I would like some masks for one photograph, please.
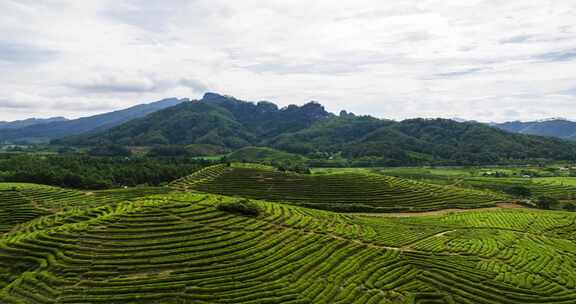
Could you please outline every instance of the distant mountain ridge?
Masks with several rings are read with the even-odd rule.
[[[22,120],[10,121],[0,121],[0,130],[5,129],[15,129],[27,127],[29,126],[42,124],[54,122],[66,121],[69,120],[63,117],[52,117],[50,118],[30,118]]]
[[[508,122],[496,124],[492,124],[494,127],[511,132],[525,134],[544,136],[554,137],[569,140],[576,140],[576,122],[561,118],[552,118],[554,119],[549,119],[537,121],[524,122],[518,121]]]
[[[272,138],[286,132],[294,132],[310,127],[316,121],[333,115],[325,110],[320,104],[313,102],[300,106],[291,105],[280,109],[276,104],[264,100],[256,103],[239,100],[233,97],[207,92],[201,100],[184,102],[180,104],[132,121],[109,130],[92,134],[77,136],[64,141],[77,144],[94,144],[102,142],[111,142],[126,145],[188,144],[210,144],[234,149],[254,144],[265,138]]]
[[[471,164],[507,162],[511,160],[544,159],[572,160],[576,158],[576,143],[552,138],[511,133],[476,122],[458,122],[446,119],[410,119],[399,122],[366,116],[358,116],[344,113],[338,116],[328,112],[318,102],[311,102],[301,106],[291,105],[281,108],[273,103],[265,101],[255,102],[242,101],[230,96],[208,93],[202,99],[185,102],[131,121],[107,130],[65,138],[57,142],[61,144],[76,145],[115,144],[133,146],[209,144],[232,150],[250,146],[268,147],[287,152],[308,156],[332,154],[359,161],[368,166],[379,165]]]
[[[21,128],[0,130],[0,141],[48,142],[48,141],[68,136],[92,132],[96,130],[105,130],[119,125],[133,119],[145,116],[156,111],[171,107],[188,100],[186,99],[169,98],[146,104],[142,104],[120,110],[87,117],[70,120],[51,122],[26,126]]]

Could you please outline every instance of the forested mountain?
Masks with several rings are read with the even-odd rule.
[[[0,130],[0,141],[39,142],[46,142],[52,139],[99,130],[103,130],[114,127],[133,119],[145,116],[153,112],[170,107],[174,106],[184,101],[183,99],[170,98],[146,104],[141,104],[125,109],[107,113],[71,120],[50,122],[39,125],[34,125],[26,126],[22,128],[6,130]]]
[[[65,139],[64,142],[76,144],[96,144],[104,142],[126,145],[190,144],[209,144],[232,148],[238,148],[259,143],[264,139],[269,139],[285,133],[299,131],[310,127],[316,122],[332,115],[326,111],[319,103],[311,102],[302,106],[293,105],[280,109],[274,103],[263,101],[255,103],[238,100],[232,97],[210,93],[206,93],[202,100],[186,102],[152,114],[142,118],[133,120],[115,128],[98,133]]]
[[[366,116],[356,116],[343,111],[339,116],[329,113],[319,103],[311,102],[302,106],[291,105],[280,109],[275,104],[263,101],[255,103],[238,100],[232,97],[209,93],[200,100],[185,102],[102,132],[66,138],[56,142],[75,145],[117,144],[137,146],[207,144],[233,149],[249,146],[262,146],[313,157],[319,155],[337,155],[344,158],[364,161],[369,165],[471,164],[509,162],[514,160],[545,159],[572,160],[576,158],[576,143],[550,138],[510,133],[480,123],[470,122],[462,123],[445,119],[412,119],[399,122]]]
[[[526,134],[554,137],[571,140],[576,140],[576,122],[563,119],[549,119],[551,120],[524,122],[517,121],[495,124],[492,126],[511,132]]]
[[[15,129],[22,128],[34,125],[49,123],[54,122],[66,121],[67,119],[63,117],[52,117],[50,118],[31,118],[22,120],[10,121],[0,121],[0,130],[5,129]]]

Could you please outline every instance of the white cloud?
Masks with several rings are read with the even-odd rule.
[[[198,98],[204,90],[220,91],[247,100],[267,99],[283,105],[318,100],[334,112],[343,108],[357,113],[397,119],[420,116],[458,117],[483,120],[531,119],[558,116],[576,119],[574,80],[576,76],[576,21],[576,2],[569,0],[463,0],[457,1],[423,0],[380,1],[376,0],[294,0],[290,1],[278,0],[97,0],[83,1],[61,0],[4,0],[0,4],[3,16],[0,20],[0,120],[39,116],[62,115],[74,117],[121,108],[170,96]]]

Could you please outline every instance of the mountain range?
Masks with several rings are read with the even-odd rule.
[[[73,135],[87,133],[97,130],[105,130],[122,124],[130,120],[137,118],[142,117],[159,110],[174,106],[188,99],[169,98],[146,104],[142,104],[116,111],[92,116],[69,120],[63,118],[41,119],[32,119],[8,123],[4,123],[4,128],[0,122],[0,142],[16,142],[39,143],[46,143],[51,140]]]
[[[491,163],[506,162],[511,160],[544,159],[573,160],[576,156],[576,143],[553,138],[512,133],[480,123],[472,122],[460,122],[444,119],[411,119],[398,122],[366,116],[357,116],[343,111],[338,115],[327,112],[321,104],[313,101],[302,106],[292,105],[282,108],[268,101],[253,102],[243,101],[230,96],[208,93],[201,99],[184,102],[105,130],[63,138],[54,143],[70,145],[89,145],[115,144],[132,146],[209,144],[232,150],[249,146],[267,147],[302,155],[313,155],[317,153],[332,153],[350,159],[361,159],[383,165],[460,164]]]
[[[22,120],[12,121],[9,122],[5,121],[0,121],[0,130],[5,129],[17,129],[26,127],[34,125],[44,124],[46,123],[66,121],[67,119],[63,117],[53,117],[51,118],[30,118]]]
[[[576,122],[571,121],[564,119],[550,119],[548,120],[524,122],[518,121],[508,122],[497,124],[492,124],[493,126],[510,132],[535,135],[555,137],[570,140],[576,140]]]

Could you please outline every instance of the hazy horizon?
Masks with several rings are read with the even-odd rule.
[[[3,17],[0,21],[0,121],[60,116],[75,118],[116,110],[169,97],[199,99],[204,91],[214,91],[250,101],[268,100],[283,106],[318,101],[334,114],[343,109],[358,114],[398,120],[417,117],[457,118],[487,122],[528,121],[560,117],[576,120],[576,20],[576,2],[567,0],[531,1],[462,0],[457,2],[408,0],[385,3],[373,0],[319,1],[269,1],[183,0],[161,1],[126,0],[76,1],[67,0],[21,1],[6,0],[0,3]]]

